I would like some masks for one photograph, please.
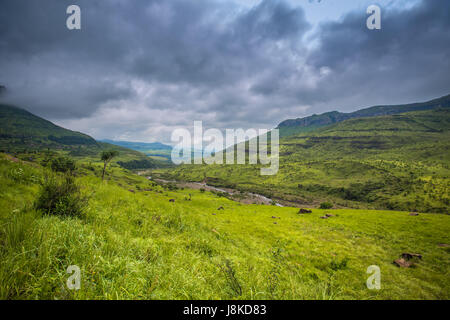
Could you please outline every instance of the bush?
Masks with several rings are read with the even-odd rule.
[[[63,179],[59,179],[53,176],[45,178],[34,205],[36,209],[42,211],[44,214],[75,217],[82,217],[86,206],[87,206],[87,198],[82,195],[72,176],[66,175]]]
[[[75,161],[67,157],[60,157],[53,159],[51,162],[51,167],[53,171],[65,173],[72,172],[75,170]]]
[[[320,204],[320,209],[329,209],[333,208],[333,204],[329,202],[324,202]]]

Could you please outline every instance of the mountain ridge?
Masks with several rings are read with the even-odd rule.
[[[430,110],[438,108],[450,108],[450,93],[449,95],[423,102],[407,104],[391,105],[384,105],[374,106],[357,110],[353,112],[345,113],[337,111],[332,111],[320,114],[319,115],[315,114],[307,117],[292,119],[288,119],[281,122],[277,127],[280,131],[280,136],[287,136],[302,132],[306,132],[328,125],[351,119],[367,117],[374,117],[378,116],[399,114],[409,112]]]

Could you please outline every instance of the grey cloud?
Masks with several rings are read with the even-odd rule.
[[[97,138],[133,137],[137,140],[169,140],[168,131],[177,126],[191,126],[194,120],[204,120],[205,125],[221,128],[247,127],[273,127],[286,118],[338,109],[345,110],[366,105],[412,101],[445,94],[449,83],[450,5],[449,1],[427,0],[406,11],[391,8],[383,11],[382,30],[373,32],[365,28],[366,12],[351,12],[341,20],[322,24],[311,36],[311,27],[300,5],[295,6],[284,1],[264,0],[252,8],[239,7],[231,1],[189,0],[110,1],[66,0],[3,0],[0,7],[0,83],[8,86],[8,94],[1,99],[23,106],[34,112],[77,130],[92,134]],[[82,12],[82,31],[70,31],[65,28],[66,7],[74,3],[80,5]],[[320,44],[312,50],[308,43],[312,39]]]
[[[450,79],[448,71],[450,67],[450,1],[426,0],[408,10],[382,10],[382,30],[372,31],[360,25],[366,22],[363,12],[349,14],[342,21],[323,24],[317,35],[321,44],[318,50],[311,52],[307,63],[318,69],[325,66],[331,69],[332,73],[320,82],[320,89],[327,102],[342,102],[341,107],[348,108],[377,103],[398,103],[423,100],[448,94]],[[314,97],[309,97],[308,101],[314,101]]]

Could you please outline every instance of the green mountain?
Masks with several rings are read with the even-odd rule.
[[[161,166],[168,166],[165,163],[152,159],[137,151],[107,143],[97,141],[88,135],[63,128],[54,124],[23,109],[10,105],[0,104],[0,152],[21,153],[33,152],[47,149],[67,154],[73,157],[86,158],[97,158],[101,151],[106,150],[115,150],[119,151],[119,157],[116,158],[117,163],[128,169],[142,169],[153,168]]]
[[[261,194],[285,204],[314,207],[325,201],[331,202],[337,207],[367,208],[405,210],[416,210],[430,212],[447,212],[450,205],[449,191],[450,183],[450,110],[449,105],[425,111],[408,112],[402,114],[350,119],[286,137],[280,139],[280,165],[278,173],[272,176],[260,176],[260,165],[182,165],[172,170],[160,172],[168,178],[191,181],[206,181],[212,185],[237,189],[244,192],[253,192]]]
[[[348,113],[343,113],[336,111],[329,112],[318,115],[315,114],[308,117],[286,120],[280,123],[277,128],[280,130],[280,135],[282,137],[304,132],[308,132],[321,127],[351,119],[367,117],[374,117],[378,116],[399,114],[407,112],[430,110],[437,108],[444,107],[442,108],[450,107],[450,95],[449,95],[426,102],[401,105],[375,106]]]

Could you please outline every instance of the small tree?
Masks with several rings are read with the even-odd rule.
[[[102,181],[104,180],[104,176],[106,171],[107,166],[111,160],[119,154],[118,151],[114,150],[109,150],[111,151],[103,151],[101,154],[101,159],[104,163],[104,165],[102,175]]]

